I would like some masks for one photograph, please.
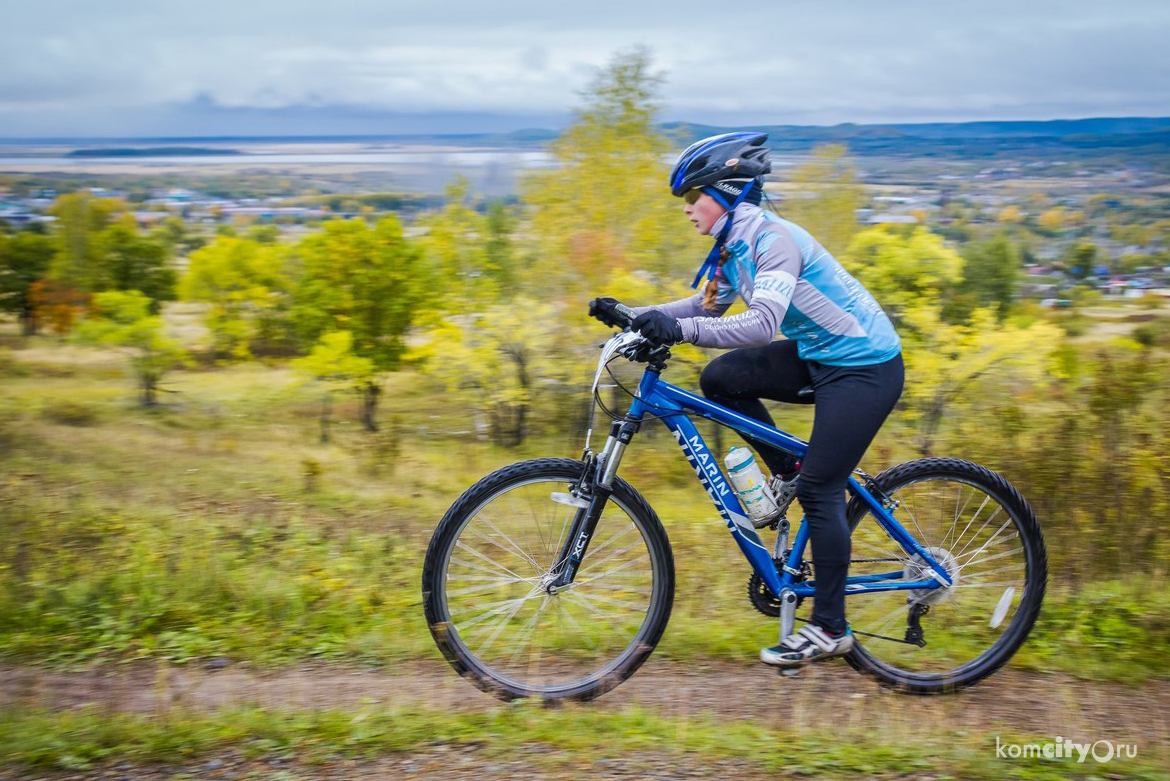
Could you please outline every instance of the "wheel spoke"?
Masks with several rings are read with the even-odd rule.
[[[562,616],[570,621],[576,630],[578,638],[583,641],[595,652],[599,650],[597,646],[591,639],[588,634],[568,611],[565,607],[563,600],[557,599],[557,606]]]
[[[981,512],[991,498],[989,495],[985,495],[981,503],[972,516],[967,522],[963,529],[953,540],[953,544],[957,544]]]
[[[1001,508],[997,507],[995,511],[991,513],[979,528],[964,545],[963,547],[956,552],[956,556],[962,555],[966,551],[968,547],[978,539],[980,534],[996,516]],[[1012,523],[1010,518],[1005,523],[1005,525]],[[955,543],[956,546],[962,538],[961,536]]]
[[[448,653],[465,660],[468,672],[500,691],[556,693],[571,685],[578,691],[582,680],[604,689],[617,683],[608,671],[642,663],[645,637],[658,637],[666,611],[652,609],[663,599],[670,599],[670,579],[662,580],[661,561],[670,562],[661,529],[630,500],[628,487],[608,498],[593,542],[572,586],[549,593],[555,568],[542,563],[555,562],[567,541],[576,510],[553,501],[552,497],[576,479],[560,472],[515,480],[485,492],[475,505],[469,504],[462,519],[449,519],[444,523],[458,523],[450,538],[438,581],[441,619],[451,627],[445,635],[435,634]],[[432,619],[432,628],[443,624]]]
[[[509,543],[511,547],[502,544],[497,540],[492,538],[480,529],[473,529],[473,532],[481,539],[496,547],[513,555],[517,555],[539,575],[543,571],[537,563],[530,556],[525,553],[511,540],[501,533],[500,535]],[[483,519],[488,525],[494,527],[487,519]]]
[[[478,557],[488,563],[507,574],[519,580],[528,580],[521,576],[482,553],[459,541],[456,543],[456,547]]]
[[[1031,546],[1039,542],[1030,510],[998,476],[959,461],[953,468],[934,460],[925,460],[889,470],[879,479],[883,491],[900,504],[898,516],[905,527],[952,578],[953,586],[873,592],[860,599],[847,599],[847,619],[858,636],[858,660],[867,669],[893,684],[903,685],[910,675],[915,685],[933,692],[960,684],[975,671],[1002,664],[1030,628],[1036,611],[1020,609],[1025,599],[1034,599],[1036,581],[1045,577],[1042,558],[1036,567]],[[919,557],[889,550],[896,544],[880,525],[864,521],[871,514],[862,506],[850,518],[854,558],[851,574],[874,575],[892,569],[889,562],[859,561],[868,558],[892,558],[912,579],[923,566]],[[808,598],[799,609],[801,617],[809,617],[814,600]],[[1003,589],[1014,589],[1015,600],[1004,604]],[[920,627],[924,644],[918,645],[912,633]],[[879,642],[879,636],[899,642]]]
[[[971,557],[959,563],[960,571],[965,570],[977,562],[981,564],[993,560],[1023,552],[1023,546],[1015,548],[978,559]],[[1002,539],[1008,539],[1019,536],[1014,533]]]
[[[977,555],[992,545],[1000,533],[1012,523],[1010,517],[992,536],[992,537],[979,548],[975,552],[972,556]],[[966,550],[966,545],[963,550],[959,551],[957,556],[961,556]],[[972,543],[968,543],[969,546]]]
[[[499,635],[504,628],[519,611],[527,600],[527,598],[522,600],[518,600],[515,606],[510,609],[499,623],[497,627],[483,644],[479,648],[475,653],[482,658],[485,652],[491,645]],[[538,591],[527,597],[538,596]]]
[[[588,584],[600,579],[608,577],[617,572],[625,570],[649,558],[649,554],[644,554],[637,558],[628,561],[603,573],[591,576],[579,581],[574,581],[578,585]]]

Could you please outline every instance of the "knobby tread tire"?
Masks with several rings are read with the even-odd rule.
[[[628,510],[633,520],[644,532],[650,555],[657,558],[661,577],[655,584],[658,600],[650,603],[654,611],[631,653],[609,674],[577,686],[551,692],[521,688],[491,676],[448,631],[440,596],[443,591],[439,580],[448,548],[454,545],[466,516],[484,503],[510,486],[536,477],[555,478],[567,484],[581,478],[584,463],[572,459],[546,458],[519,462],[492,472],[467,489],[448,510],[434,532],[425,557],[422,578],[423,603],[428,626],[441,652],[456,671],[482,690],[506,701],[528,697],[540,697],[547,701],[569,700],[586,701],[605,693],[629,678],[649,657],[664,632],[671,612],[674,592],[674,562],[668,538],[656,514],[643,497],[624,480],[615,477],[612,488],[614,497]]]
[[[954,458],[924,458],[893,466],[875,477],[877,484],[896,499],[896,489],[912,481],[928,477],[954,477],[974,484],[996,499],[1017,520],[1026,562],[1025,595],[1008,629],[994,647],[996,651],[980,661],[959,667],[957,675],[908,673],[884,664],[867,652],[859,642],[845,658],[849,665],[886,687],[902,693],[925,695],[952,693],[971,686],[988,677],[1006,664],[1026,639],[1039,615],[1047,582],[1047,554],[1038,522],[1028,502],[1004,477],[978,464]],[[868,506],[856,496],[849,501],[846,515],[851,534],[868,512]]]

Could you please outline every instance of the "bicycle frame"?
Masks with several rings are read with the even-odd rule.
[[[688,415],[693,414],[710,420],[799,457],[806,454],[807,442],[663,381],[657,368],[647,367],[625,419],[633,426],[611,434],[599,458],[600,486],[610,485],[626,445],[648,412],[659,417],[672,433],[749,563],[776,596],[787,588],[797,596],[814,596],[815,581],[795,582],[810,535],[807,517],[802,518],[791,548],[780,572],[739,502],[719,464]],[[907,581],[902,570],[847,578],[846,594],[887,591],[930,589],[951,585],[951,579],[942,565],[898,522],[887,508],[854,478],[848,479],[848,491],[863,501],[884,531],[910,555],[917,555],[933,572],[932,579]]]

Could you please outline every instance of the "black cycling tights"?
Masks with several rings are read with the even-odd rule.
[[[704,369],[700,381],[703,394],[711,400],[771,426],[773,421],[760,398],[792,403],[815,403],[814,423],[806,454],[801,464],[797,496],[809,520],[816,588],[815,602],[811,620],[833,634],[845,631],[845,584],[851,552],[850,535],[845,516],[847,480],[901,394],[905,374],[901,354],[881,364],[850,367],[831,366],[799,358],[795,340],[780,340],[761,347],[735,349],[716,358]],[[748,438],[772,472],[786,474],[796,469],[795,457]],[[808,385],[814,389],[815,398],[797,393]]]

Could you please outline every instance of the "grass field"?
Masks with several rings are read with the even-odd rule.
[[[6,657],[50,664],[94,659],[230,657],[269,662],[335,657],[373,662],[435,655],[419,606],[421,558],[436,522],[461,491],[490,470],[528,456],[576,456],[581,445],[567,434],[537,436],[516,450],[498,448],[467,433],[467,415],[434,402],[443,396],[424,375],[392,374],[384,398],[384,431],[371,435],[356,426],[356,399],[335,402],[332,443],[319,443],[321,390],[282,367],[256,363],[174,374],[165,408],[136,408],[120,355],[37,340],[35,347],[9,352],[3,361],[5,395],[0,405],[5,474],[0,490],[6,528],[0,546],[0,644]],[[667,526],[679,571],[675,611],[658,653],[674,659],[750,659],[775,630],[746,603],[745,586],[749,571],[671,440],[660,435],[640,438],[623,464],[622,475],[645,494]],[[1082,585],[1052,583],[1043,620],[1016,663],[1117,679],[1166,674],[1167,590],[1151,576]],[[870,454],[898,461],[896,432],[884,433]],[[778,422],[801,434],[809,428],[808,412],[797,409]],[[1099,631],[1108,619],[1117,631]]]

